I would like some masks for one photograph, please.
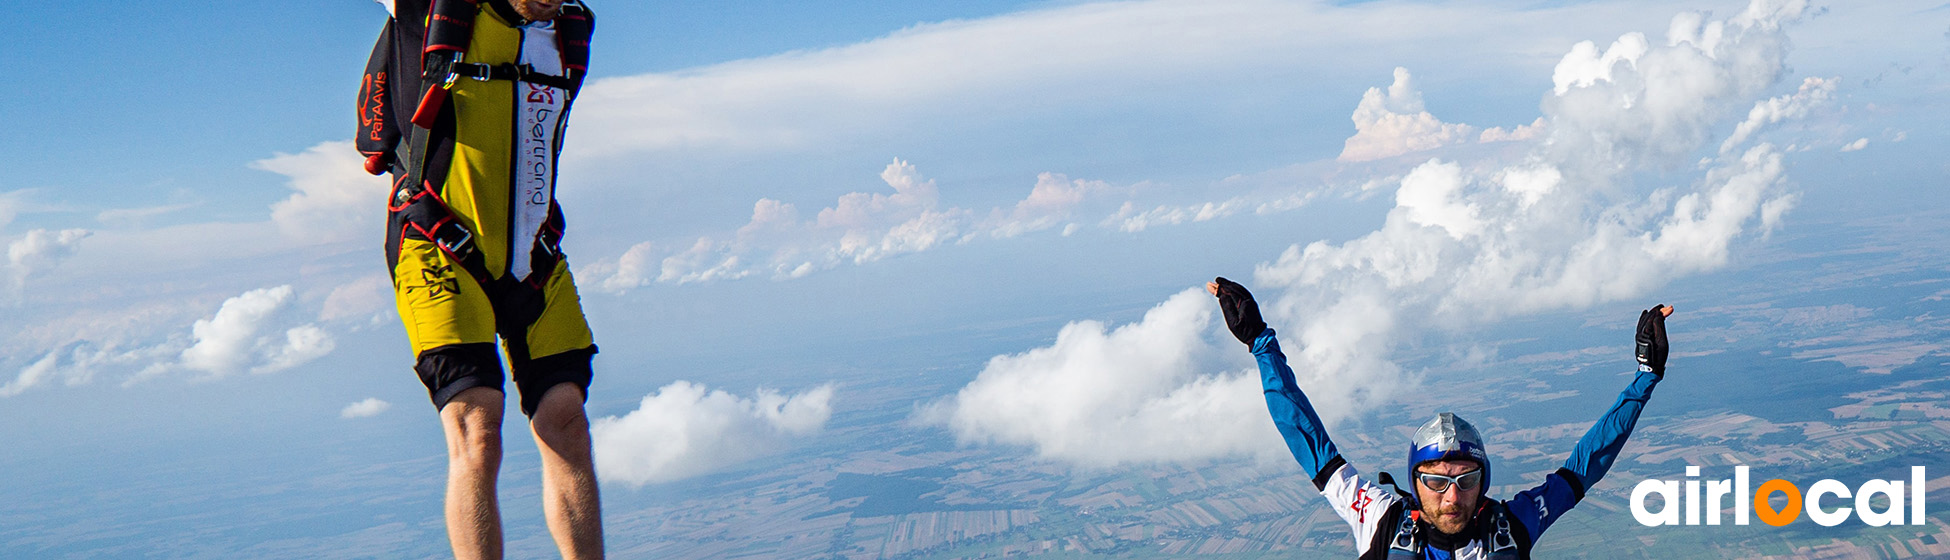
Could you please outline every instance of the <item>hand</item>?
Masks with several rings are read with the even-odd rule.
[[[1669,351],[1665,319],[1675,311],[1671,306],[1660,304],[1642,312],[1637,326],[1635,355],[1640,365],[1640,370],[1650,372],[1662,377],[1664,373]]]
[[[1257,304],[1252,295],[1245,287],[1222,277],[1218,277],[1206,284],[1207,291],[1218,298],[1228,328],[1237,339],[1250,346],[1266,328]]]

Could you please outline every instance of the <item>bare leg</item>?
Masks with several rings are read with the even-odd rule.
[[[449,538],[457,560],[500,560],[502,556],[502,537],[496,490],[502,449],[500,428],[503,414],[503,395],[500,391],[484,387],[476,387],[460,392],[440,412],[449,452],[449,470],[445,514]]]
[[[544,512],[549,528],[565,560],[596,560],[604,557],[599,494],[594,471],[588,420],[584,411],[582,390],[573,384],[564,382],[548,389],[530,422],[542,458]]]

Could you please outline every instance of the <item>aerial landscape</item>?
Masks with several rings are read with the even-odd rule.
[[[1348,558],[1355,536],[1276,432],[1254,361],[1203,284],[1221,275],[1251,287],[1340,454],[1364,475],[1407,478],[1406,444],[1428,417],[1452,411],[1480,428],[1496,466],[1485,495],[1504,499],[1544,482],[1635,376],[1634,321],[1655,304],[1670,304],[1671,363],[1610,471],[1536,543],[1535,558],[1950,558],[1950,158],[1950,5],[1940,1],[1065,0],[590,3],[601,22],[561,159],[559,201],[570,225],[562,241],[598,351],[586,400],[608,557],[764,559],[1159,558]],[[366,173],[352,141],[355,85],[391,3],[361,1],[246,6],[206,14],[96,3],[20,15],[24,47],[9,60],[53,68],[52,94],[7,93],[4,116],[29,131],[1,149],[0,244],[6,245],[0,364],[0,558],[452,558],[443,508],[449,466],[439,416],[417,378],[382,245],[390,182]],[[1760,481],[1904,481],[1924,469],[1924,519],[1877,527],[1862,520],[1648,526],[1634,517],[1640,482],[1729,479],[1743,465]],[[555,557],[541,482],[544,459],[511,401],[497,489],[508,558]],[[169,35],[147,22],[212,18],[214,42]],[[295,60],[306,68],[276,79],[228,74]],[[1820,508],[1895,505],[1830,496]],[[124,73],[111,53],[144,58]]]

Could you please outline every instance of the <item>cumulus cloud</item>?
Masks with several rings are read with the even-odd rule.
[[[1468,125],[1442,122],[1425,110],[1420,91],[1415,89],[1409,71],[1398,66],[1394,71],[1394,81],[1387,89],[1371,88],[1366,91],[1352,116],[1358,133],[1346,140],[1338,160],[1346,162],[1370,161],[1436,148],[1469,140],[1476,130]]]
[[[271,206],[271,218],[281,233],[293,239],[311,243],[353,240],[382,231],[379,223],[390,186],[386,178],[364,173],[362,159],[350,141],[323,142],[296,154],[279,154],[250,164],[254,168],[286,176],[293,194]]]
[[[352,403],[343,408],[340,413],[341,418],[347,419],[371,417],[383,413],[391,407],[391,403],[377,398],[367,398],[360,401]]]
[[[1527,154],[1464,161],[1426,160],[1398,180],[1393,207],[1378,230],[1345,242],[1296,244],[1255,270],[1254,283],[1271,324],[1281,332],[1297,375],[1325,421],[1332,424],[1386,402],[1419,377],[1393,360],[1396,347],[1428,330],[1456,329],[1505,317],[1641,297],[1672,278],[1725,265],[1740,238],[1766,234],[1797,201],[1785,188],[1781,150],[1741,138],[1725,156],[1709,158],[1698,176],[1681,185],[1646,189],[1633,184],[1638,170],[1677,168],[1709,141],[1709,132],[1780,79],[1787,42],[1780,25],[1801,15],[1806,2],[1757,0],[1744,12],[1723,22],[1688,13],[1675,18],[1665,46],[1652,45],[1641,33],[1626,34],[1601,53],[1592,42],[1580,43],[1559,61],[1540,121],[1525,133],[1543,135]],[[1230,434],[1213,441],[1190,439],[1151,419],[1155,413],[1181,422],[1220,410],[1166,407],[1163,403],[1239,401],[1224,405],[1251,413],[1251,424],[1270,431],[1252,379],[1200,372],[1223,371],[1196,361],[1203,319],[1183,317],[1211,304],[1190,291],[1162,304],[1143,321],[1106,334],[1102,325],[1080,321],[1065,328],[1053,346],[993,359],[978,379],[928,415],[967,441],[1034,445],[1043,456],[1089,466],[1137,460],[1180,460],[1252,452],[1278,444],[1248,441],[1239,431],[1201,430],[1200,434]],[[1398,74],[1397,87],[1364,95],[1363,105],[1400,117],[1421,111],[1404,72]],[[1789,105],[1810,104],[1829,86],[1815,81],[1782,103],[1781,118],[1799,118]],[[1233,393],[1178,397],[1230,385]],[[1442,135],[1431,116],[1419,130]]]
[[[75,254],[81,242],[92,234],[88,229],[68,229],[57,231],[35,229],[9,244],[7,251],[8,262],[15,295],[19,296],[29,277],[45,272]]]
[[[1618,166],[1638,168],[1673,164],[1690,156],[1732,109],[1755,101],[1763,91],[1779,81],[1790,45],[1781,25],[1799,18],[1807,8],[1806,0],[1754,0],[1744,11],[1724,21],[1707,21],[1704,14],[1689,11],[1672,18],[1665,46],[1653,46],[1642,33],[1626,33],[1600,54],[1592,41],[1578,43],[1556,66],[1553,77],[1554,89],[1543,101],[1553,159],[1564,165],[1588,165],[1591,180],[1609,180]],[[1740,152],[1737,146],[1730,146],[1722,155]]]
[[[625,415],[597,418],[592,422],[591,432],[598,473],[602,479],[636,486],[673,481],[713,472],[790,447],[793,440],[818,433],[830,417],[834,388],[831,383],[789,396],[762,388],[748,399],[686,381],[676,381],[643,398],[638,409]]]
[[[1061,328],[1053,345],[991,359],[977,378],[956,394],[917,411],[916,420],[950,429],[962,443],[1023,445],[1033,447],[1042,458],[1095,467],[1281,451],[1279,436],[1266,417],[1257,374],[1239,370],[1240,360],[1225,360],[1226,354],[1244,355],[1231,339],[1213,343],[1214,299],[1196,287],[1179,293],[1147,312],[1141,321],[1110,329],[1099,321],[1075,321]]]
[[[1869,143],[1868,139],[1864,137],[1844,145],[1840,149],[1841,152],[1849,152],[1858,151],[1866,148]]]
[[[327,354],[334,348],[334,340],[328,333],[312,325],[302,325],[278,332],[274,326],[277,313],[285,308],[293,292],[289,285],[250,291],[225,301],[212,317],[196,321],[192,327],[192,344],[181,352],[179,367],[217,377],[247,371],[254,373],[274,372],[297,366]]]
[[[1701,146],[1711,125],[1779,77],[1785,52],[1779,23],[1799,16],[1801,3],[1760,2],[1729,22],[1705,22],[1695,13],[1677,17],[1667,46],[1651,46],[1640,33],[1626,34],[1600,55],[1590,42],[1581,43],[1559,63],[1544,110],[1550,141],[1515,163],[1427,161],[1401,180],[1394,207],[1379,230],[1339,245],[1322,242],[1294,246],[1256,270],[1256,283],[1270,291],[1271,315],[1287,325],[1296,367],[1326,418],[1339,418],[1386,400],[1390,395],[1369,388],[1399,386],[1407,373],[1386,356],[1406,337],[1426,328],[1454,328],[1517,314],[1578,307],[1641,296],[1672,278],[1724,265],[1737,239],[1771,230],[1796,199],[1784,190],[1781,152],[1764,143],[1715,160],[1691,185],[1658,189],[1648,198],[1628,195],[1632,170],[1671,164]],[[1799,96],[1807,103],[1827,88],[1825,81],[1810,81]],[[1338,381],[1359,377],[1360,388]]]

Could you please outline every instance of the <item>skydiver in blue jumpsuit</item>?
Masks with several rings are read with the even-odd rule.
[[[1335,511],[1351,525],[1359,558],[1400,560],[1497,559],[1528,558],[1532,545],[1558,519],[1578,502],[1611,468],[1657,383],[1662,379],[1669,350],[1664,321],[1673,308],[1659,304],[1641,313],[1636,336],[1638,373],[1613,406],[1582,437],[1563,466],[1545,477],[1544,482],[1503,501],[1482,495],[1490,479],[1491,462],[1476,428],[1447,411],[1420,427],[1411,440],[1408,464],[1413,492],[1404,495],[1366,480],[1342,458],[1297,382],[1272,328],[1267,327],[1249,290],[1222,277],[1207,284],[1207,290],[1217,296],[1230,331],[1250,348],[1258,363],[1268,410],[1291,452]]]

